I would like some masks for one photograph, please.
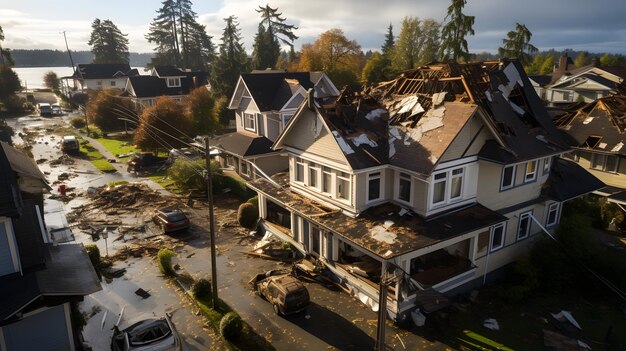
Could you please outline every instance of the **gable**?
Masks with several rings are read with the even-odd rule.
[[[348,165],[345,157],[335,139],[321,119],[316,113],[308,109],[302,109],[297,119],[292,120],[294,124],[290,129],[288,134],[284,135],[282,143],[283,147],[289,147],[332,160],[333,161],[341,164]]]
[[[465,126],[460,131],[441,157],[439,163],[445,162],[469,156],[477,155],[480,150],[486,141],[490,139],[494,139],[493,135],[485,125],[481,118],[475,114]]]

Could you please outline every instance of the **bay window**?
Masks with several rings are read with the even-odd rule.
[[[344,172],[341,172],[337,174],[337,196],[339,199],[346,200],[350,200],[350,179],[348,174]]]

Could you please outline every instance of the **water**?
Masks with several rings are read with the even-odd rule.
[[[71,76],[73,73],[72,67],[13,67],[13,69],[17,74],[21,82],[22,86],[30,90],[35,89],[40,89],[45,88],[43,81],[43,77],[47,72],[52,71],[56,73],[58,77]]]

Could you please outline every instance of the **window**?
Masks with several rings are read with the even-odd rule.
[[[102,81],[97,81],[96,85],[97,83],[97,86],[102,86]]]
[[[557,224],[559,207],[559,203],[554,203],[550,205],[549,205],[547,214],[546,219],[546,227],[549,227],[553,226]]]
[[[400,172],[399,174],[398,191],[398,200],[401,200],[406,202],[410,202],[411,198],[411,176],[408,174]]]
[[[322,175],[322,192],[329,194],[331,193],[332,185],[332,173],[331,169],[327,167],[323,167],[322,170],[323,174]]]
[[[452,170],[438,173],[433,175],[433,186],[432,190],[433,192],[432,203],[433,205],[453,202],[462,198],[462,191],[464,168],[457,168]]]
[[[526,170],[524,180],[525,183],[530,182],[535,180],[537,175],[537,160],[533,160],[526,163]]]
[[[308,185],[312,187],[317,188],[319,187],[319,179],[320,169],[318,164],[311,162],[309,164],[309,174]]]
[[[113,86],[111,87],[116,86],[116,81],[110,81],[110,86]]]
[[[350,179],[348,174],[344,172],[340,172],[337,176],[337,197],[340,199],[346,200],[350,200]]]
[[[311,250],[313,254],[320,255],[320,233],[321,235],[320,229],[314,226],[311,226]]]
[[[518,229],[517,234],[517,240],[521,240],[527,238],[529,235],[531,227],[531,220],[530,216],[532,215],[532,211],[524,213],[523,213],[519,215]]]
[[[492,236],[490,250],[492,252],[497,250],[503,247],[504,246],[506,229],[506,222],[503,222],[492,227],[491,234]]]
[[[179,87],[181,86],[181,82],[180,78],[167,78],[167,86],[170,87]]]
[[[503,168],[501,184],[500,188],[503,190],[508,189],[513,187],[515,182],[515,172],[516,166],[512,165],[511,166],[507,166]]]
[[[435,204],[440,203],[445,201],[446,178],[446,173],[444,172],[442,173],[436,174],[434,175],[433,198],[433,204]]]
[[[302,183],[304,182],[305,162],[305,161],[300,158],[296,158],[296,176],[295,180]]]
[[[282,115],[282,118],[283,126],[286,126],[293,115],[293,113],[286,113]]]
[[[551,163],[551,157],[546,157],[548,158],[544,158],[543,163],[543,174],[544,176],[548,174],[550,169]]]
[[[593,169],[599,170],[607,172],[617,172],[618,164],[618,157],[616,156],[601,154],[591,153],[591,162],[590,167]]]
[[[367,201],[372,201],[377,200],[381,198],[381,174],[382,173],[378,172],[368,174],[367,193]]]
[[[241,160],[240,166],[240,170],[241,174],[247,175],[248,176],[250,175],[250,171],[249,166],[247,161]]]
[[[458,168],[460,169],[456,169],[452,170],[451,175],[450,200],[452,200],[457,199],[461,197],[462,193],[462,189],[463,177],[464,169],[462,168]]]
[[[244,129],[252,131],[255,131],[256,129],[255,117],[254,114],[244,113]]]
[[[283,208],[275,203],[271,201],[266,202],[267,209],[266,220],[270,222],[281,226],[290,229],[291,227],[291,213],[287,210]]]

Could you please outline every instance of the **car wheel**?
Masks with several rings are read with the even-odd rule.
[[[273,304],[273,308],[275,313],[277,314],[275,315],[281,315],[280,310],[278,306],[278,304]]]

